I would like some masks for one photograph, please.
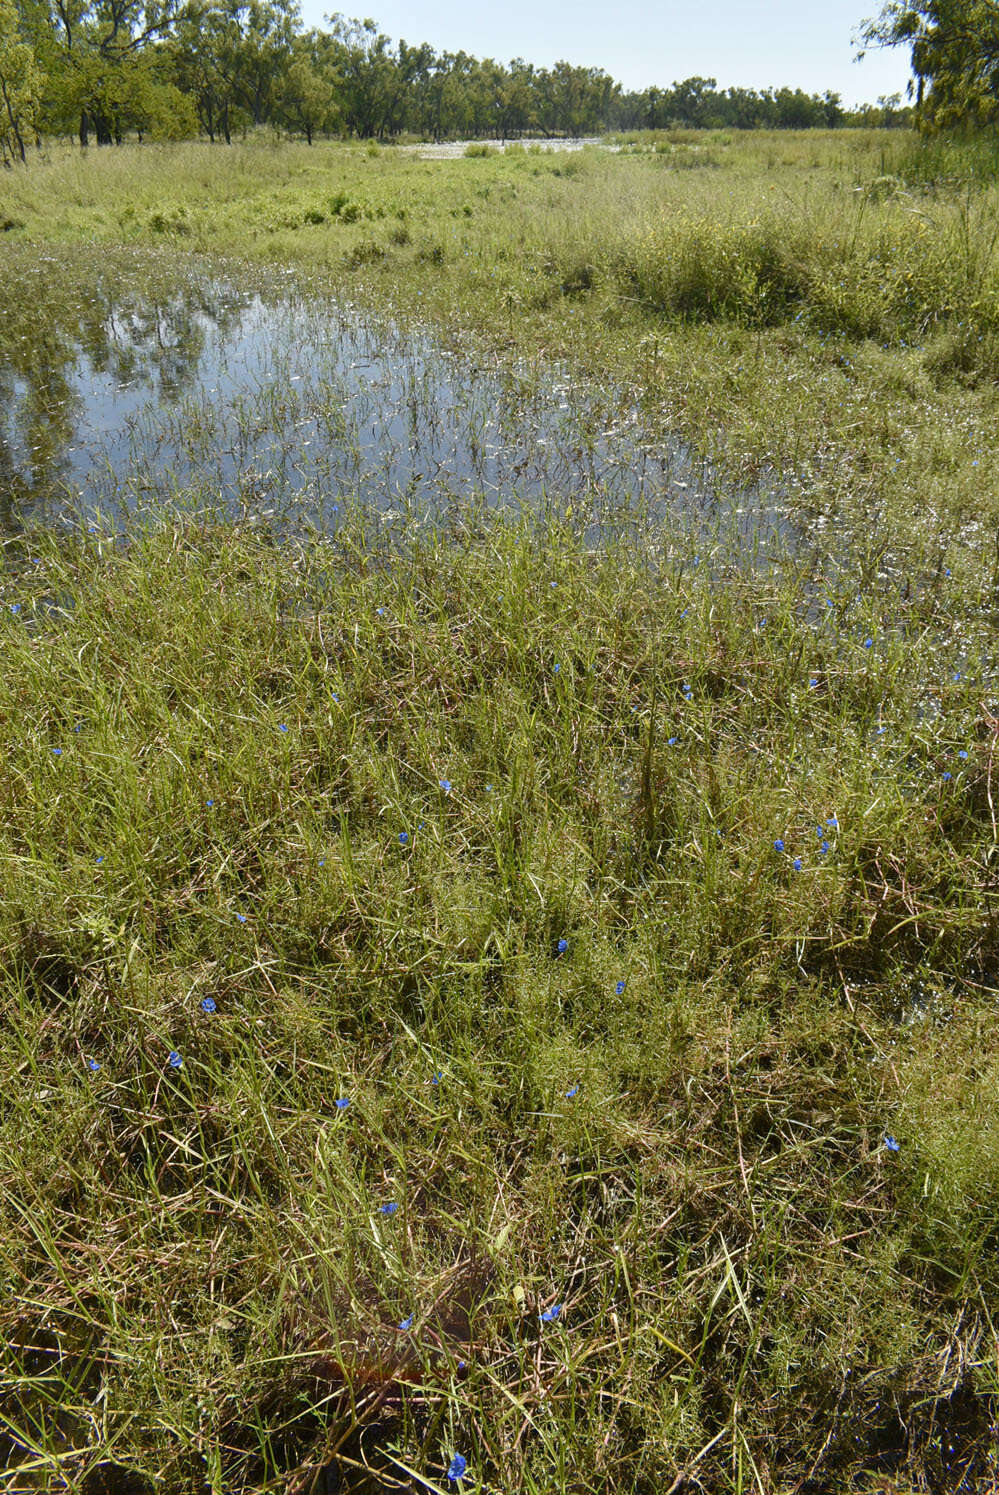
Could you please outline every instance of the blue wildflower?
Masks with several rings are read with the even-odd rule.
[[[452,788],[451,781],[445,778],[439,781],[439,786],[444,794],[449,794]]]
[[[439,1086],[443,1076],[441,1071],[435,1071],[430,1082],[433,1086]]]
[[[561,1314],[562,1308],[562,1304],[556,1304],[551,1307],[540,1314],[540,1319],[542,1323],[551,1323],[556,1321]]]
[[[51,750],[53,755],[58,756],[62,755],[62,749],[57,747]]]
[[[553,667],[554,673],[560,673],[560,663],[556,662]]]
[[[824,854],[828,853],[829,849],[829,844],[827,840],[823,840],[820,845],[819,850],[820,854]]]
[[[201,1010],[208,1014],[212,1014],[216,1012],[217,1008],[215,1000],[210,996],[205,996],[200,1003]]]
[[[616,984],[615,990],[616,994],[620,995],[624,992],[626,984],[625,979],[620,979]]]
[[[574,1098],[579,1092],[579,1085],[575,1085],[565,1092],[566,1098]]]
[[[900,1152],[900,1143],[890,1134],[885,1136],[883,1144],[886,1149],[894,1153]]]
[[[783,852],[785,849],[785,844],[782,838],[776,838],[773,844],[774,848],[777,852]]]
[[[394,1215],[398,1209],[398,1203],[395,1201],[388,1201],[380,1206],[380,1211],[383,1215],[390,1216]]]
[[[813,677],[809,679],[808,685],[811,690],[817,688],[819,683],[817,678]]]
[[[95,1073],[99,1071],[101,1067],[100,1063],[91,1058],[86,1061],[88,1070],[93,1073]]]
[[[380,607],[376,609],[377,616],[383,616],[385,611],[384,607]]]
[[[398,1328],[402,1331],[408,1331],[412,1326],[414,1319],[414,1315],[410,1314],[399,1323]]]
[[[278,726],[278,730],[283,733],[288,733],[289,729],[287,725],[281,722]]]
[[[331,699],[334,703],[339,704],[339,697],[336,693],[331,693]]]
[[[20,613],[21,609],[21,605],[16,603],[10,605],[10,611],[12,614],[16,614]]]
[[[952,780],[952,774],[948,771],[943,771],[942,777],[945,782]]]
[[[666,745],[672,746],[678,744],[679,740],[678,736],[673,736],[668,739],[668,744]]]
[[[460,1454],[455,1454],[450,1463],[447,1470],[447,1478],[452,1481],[456,1482],[461,1480],[465,1473],[467,1468],[467,1460]]]
[[[959,750],[957,755],[959,759],[967,760],[969,756],[968,751],[963,749]]]
[[[559,954],[565,953],[568,947],[568,941],[564,938],[560,938],[557,944],[557,949]]]
[[[398,838],[401,845],[407,845],[409,838],[407,831],[401,831]]]
[[[183,1059],[179,1052],[171,1050],[168,1056],[168,1061],[171,1067],[178,1069],[183,1066]]]
[[[247,922],[247,916],[239,912],[237,912],[235,916],[238,922],[243,923]]]
[[[207,799],[205,802],[206,807],[210,808],[214,807],[214,803],[215,803],[213,799]]]
[[[800,871],[802,868],[802,862],[800,857],[796,857],[793,861],[792,866],[795,871]]]
[[[335,1102],[336,1109],[342,1111],[348,1108],[350,1104],[350,1101],[348,1097],[338,1097]]]
[[[835,814],[826,820],[826,825],[831,828],[838,828],[838,819]]]
[[[493,789],[493,784],[485,784],[485,793],[491,793]]]
[[[103,855],[96,857],[96,864],[99,865],[103,863],[105,859]]]
[[[873,637],[866,637],[862,646],[866,649],[870,649],[873,645]]]

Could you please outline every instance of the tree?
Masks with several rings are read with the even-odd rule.
[[[12,0],[0,0],[0,161],[7,165],[15,157],[25,162],[25,138],[36,130],[43,80],[32,46],[23,36],[20,21]]]
[[[875,19],[864,22],[860,33],[863,45],[884,47],[909,46],[919,118],[924,127],[938,127],[994,121],[999,115],[999,3],[995,0],[890,0]]]

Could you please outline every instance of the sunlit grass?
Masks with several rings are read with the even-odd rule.
[[[535,514],[488,518],[477,492],[435,530],[404,512],[389,526],[343,502],[335,536],[276,540],[211,516],[211,490],[123,535],[104,522],[19,533],[13,503],[0,583],[0,970],[0,1460],[11,1488],[116,1495],[454,1489],[520,1493],[900,1490],[955,1494],[995,1483],[996,1299],[996,755],[993,189],[984,172],[918,156],[902,136],[676,136],[618,155],[473,157],[438,163],[355,147],[185,146],[74,154],[65,148],[5,181],[7,300],[0,328],[0,361],[22,381],[67,363],[61,340],[97,348],[93,273],[162,302],[190,252],[245,258],[247,286],[293,266],[296,287],[364,302],[386,318],[385,343],[418,326],[483,365],[515,366],[527,401],[557,373],[596,435],[620,413],[682,436],[730,478],[758,480],[794,521],[785,545],[756,547],[723,500],[701,528],[637,515],[595,533],[587,506],[554,494]],[[246,432],[296,414],[284,361],[239,415]],[[207,449],[222,438],[224,412],[209,399],[177,416]],[[71,418],[55,400],[31,429],[56,449]]]

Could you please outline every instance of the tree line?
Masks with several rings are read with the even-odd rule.
[[[855,122],[900,123],[906,117],[897,98],[881,101],[877,109],[848,114],[836,93],[807,94],[800,89],[718,89],[714,79],[694,77],[664,88],[627,91],[604,71],[560,62],[543,69],[517,58],[507,64],[386,37],[373,21],[330,16],[325,29],[303,27],[295,0],[0,0],[0,158],[25,160],[27,147],[47,135],[75,135],[83,145],[119,142],[127,136],[179,139],[202,135],[224,143],[251,127],[268,125],[312,142],[318,135],[392,140],[406,133],[429,140],[571,135],[672,127],[827,128]]]

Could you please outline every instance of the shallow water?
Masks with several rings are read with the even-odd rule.
[[[789,533],[773,494],[729,491],[680,442],[653,438],[621,394],[576,383],[561,369],[462,357],[439,346],[425,330],[405,330],[279,276],[255,285],[196,261],[171,275],[100,275],[67,303],[50,306],[38,326],[0,343],[0,526],[12,532],[28,522],[67,520],[119,526],[134,514],[191,495],[232,515],[283,526],[333,528],[350,504],[382,518],[444,524],[482,507],[558,508],[607,527],[641,518],[706,532],[725,518],[744,539],[775,541]]]

